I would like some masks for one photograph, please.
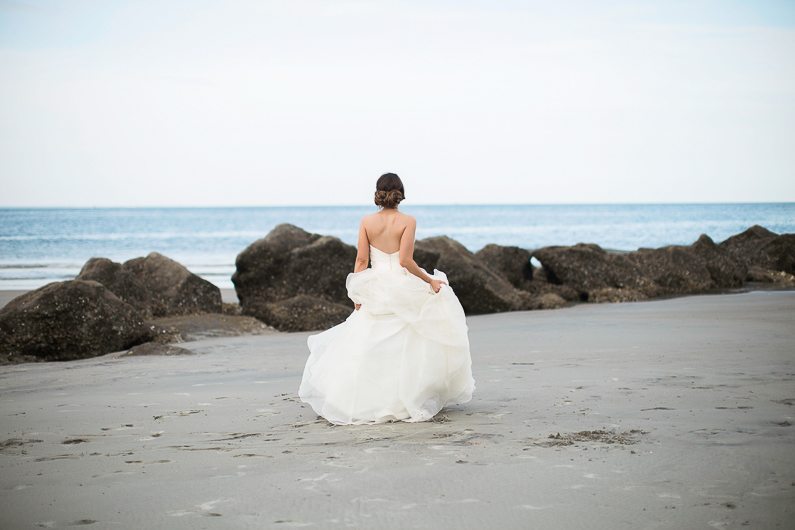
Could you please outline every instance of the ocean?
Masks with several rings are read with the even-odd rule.
[[[100,256],[122,261],[156,251],[174,259],[221,288],[230,288],[236,255],[252,242],[264,236],[278,223],[292,223],[308,231],[337,237],[355,246],[360,216],[376,211],[376,206],[285,206],[275,207],[160,208],[0,208],[0,289],[34,289],[52,281],[73,279],[88,258]],[[551,245],[570,245],[580,242],[596,243],[607,249],[626,250],[675,244],[690,244],[704,232],[718,242],[757,223],[777,233],[795,233],[795,203],[726,204],[562,205],[402,205],[401,210],[418,218],[417,239],[446,234],[474,252],[489,243],[518,246],[530,249]]]

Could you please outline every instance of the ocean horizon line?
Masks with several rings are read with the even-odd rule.
[[[568,207],[577,206],[701,206],[724,205],[790,205],[795,204],[795,200],[790,201],[716,201],[704,202],[700,201],[692,202],[567,202],[511,203],[432,203],[406,204],[412,207],[491,207],[500,206],[513,207],[522,206],[543,207],[564,206]],[[135,210],[146,209],[150,210],[167,209],[258,209],[271,208],[275,209],[284,208],[321,208],[325,209],[370,207],[376,205],[356,203],[357,204],[303,204],[253,205],[173,205],[101,206],[0,206],[0,210]]]

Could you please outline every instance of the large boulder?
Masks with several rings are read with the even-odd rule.
[[[730,288],[742,286],[747,275],[747,268],[745,264],[737,259],[730,253],[726,249],[719,246],[706,234],[702,234],[697,241],[690,246],[690,250],[696,255],[702,258],[709,273],[712,279],[712,288]]]
[[[123,300],[137,308],[149,317],[154,317],[204,313],[219,313],[223,310],[220,289],[208,281],[191,272],[181,264],[157,252],[151,252],[147,256],[131,259],[121,264],[113,262],[105,258],[92,258],[86,262],[76,279],[99,281]]]
[[[475,253],[475,257],[492,270],[500,274],[516,288],[531,295],[529,304],[522,308],[529,309],[546,309],[562,307],[571,302],[580,301],[580,295],[578,291],[570,286],[548,282],[546,271],[542,268],[536,268],[531,264],[532,252],[521,247],[492,244],[488,244]]]
[[[719,246],[727,251],[734,256],[737,260],[749,265],[760,265],[754,262],[759,253],[759,249],[765,244],[775,239],[779,235],[759,225],[754,225],[744,231],[731,237],[721,242]]]
[[[120,298],[148,316],[163,314],[163,308],[155,306],[150,293],[134,274],[122,264],[103,257],[95,257],[89,259],[82,267],[75,279],[96,281],[102,284]]]
[[[15,357],[28,360],[63,361],[92,357],[125,349],[151,339],[152,333],[145,323],[143,315],[133,307],[120,299],[101,284],[94,281],[71,280],[50,283],[40,288],[26,293],[12,300],[0,310],[0,354],[13,360]]]
[[[782,271],[791,274],[795,274],[795,234],[782,234],[764,245],[759,250],[758,260],[755,264],[768,268],[775,271]]]
[[[641,249],[629,254],[629,258],[634,262],[647,278],[654,282],[659,288],[657,295],[691,294],[709,291],[713,288],[713,281],[704,258],[694,253],[688,246],[672,245],[656,249]]]
[[[435,267],[436,269],[440,256],[440,254],[426,248],[418,248],[415,241],[415,245],[413,254],[413,258],[417,265],[429,272],[432,272]]]
[[[165,316],[204,313],[219,313],[222,309],[222,302],[220,290],[217,286],[193,273],[181,264],[157,252],[151,252],[147,256],[130,259],[123,264],[123,268],[131,272],[145,288],[152,302],[152,316]]]
[[[573,246],[553,246],[536,249],[532,254],[542,265],[547,282],[569,286],[577,290],[582,300],[589,300],[590,293],[598,291],[600,300],[613,296],[609,293],[618,293],[619,299],[625,299],[629,292],[629,299],[641,299],[656,295],[656,286],[644,274],[640,267],[625,254],[609,253],[597,245],[580,243]]]
[[[335,237],[310,233],[294,225],[283,223],[275,227],[264,237],[252,243],[237,256],[235,272],[232,278],[243,314],[252,316],[283,331],[313,330],[320,329],[343,321],[353,309],[352,304],[347,295],[346,282],[347,275],[352,272],[356,256],[356,248]],[[288,313],[292,310],[296,312],[291,317]]]
[[[529,293],[515,288],[507,279],[486,264],[458,242],[446,236],[436,236],[415,241],[415,248],[440,255],[433,267],[445,272],[466,313],[471,314],[491,313],[505,311],[531,309],[536,303]],[[433,270],[425,268],[429,273]]]
[[[787,234],[779,235],[759,225],[755,225],[741,233],[730,237],[718,245],[724,249],[736,259],[747,267],[753,266],[774,271],[782,271],[795,275],[795,234]]]
[[[527,289],[532,281],[533,277],[533,267],[530,261],[532,255],[529,250],[515,246],[506,246],[494,244],[487,244],[473,255],[494,271],[499,273],[508,280],[511,284],[520,289]]]

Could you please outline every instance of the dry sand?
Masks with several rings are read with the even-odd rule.
[[[295,396],[307,353],[305,332],[205,339],[181,344],[196,355],[128,357],[112,354],[88,360],[0,367],[2,438],[0,448],[1,528],[56,528],[89,525],[93,528],[374,528],[482,529],[671,528],[791,528],[795,519],[795,429],[792,425],[795,400],[795,291],[771,291],[681,298],[651,302],[577,306],[561,310],[517,312],[468,317],[476,391],[472,402],[444,410],[434,422],[384,424],[376,426],[331,426]]]

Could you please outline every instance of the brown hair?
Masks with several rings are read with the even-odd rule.
[[[385,208],[396,208],[401,201],[405,199],[404,187],[402,182],[398,175],[393,173],[386,173],[379,178],[376,184],[376,190],[374,198],[375,205]]]

